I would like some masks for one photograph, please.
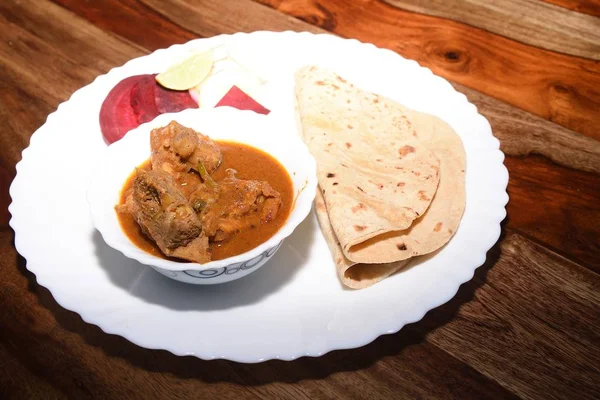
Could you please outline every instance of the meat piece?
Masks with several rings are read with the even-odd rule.
[[[165,255],[184,259],[200,263],[210,261],[210,255],[208,245],[208,238],[204,235],[201,222],[196,213],[183,194],[177,182],[166,172],[153,170],[149,171],[138,170],[137,175],[134,180],[131,193],[127,196],[126,208],[131,213],[146,235],[153,239]]]
[[[192,129],[183,126],[172,120],[166,127],[154,129],[151,133],[151,162],[153,170],[161,170],[170,174],[183,186],[194,186],[201,182],[199,175],[187,173],[191,170],[198,171],[200,161],[209,174],[213,173],[221,163],[222,156],[217,144],[206,136],[196,132]]]
[[[268,222],[275,218],[282,203],[280,193],[276,191],[265,181],[249,180],[242,180],[235,178],[233,171],[228,177],[217,182],[217,186],[201,185],[191,196],[191,203],[200,214],[205,234],[210,237],[212,241],[225,241],[238,232],[245,229],[255,227],[262,223]]]

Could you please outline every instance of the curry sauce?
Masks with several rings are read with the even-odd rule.
[[[237,233],[226,241],[210,243],[211,260],[218,260],[244,253],[267,241],[284,225],[290,213],[294,200],[294,193],[293,184],[289,175],[283,166],[274,158],[268,154],[258,149],[241,143],[224,141],[216,141],[222,154],[222,161],[220,166],[211,176],[217,183],[227,176],[227,169],[235,169],[237,173],[236,177],[243,180],[256,180],[268,182],[273,189],[280,193],[282,203],[276,216],[268,222],[252,226]],[[186,261],[165,256],[153,240],[146,236],[132,215],[128,213],[117,213],[120,224],[127,237],[139,248],[155,256],[180,262]],[[136,174],[135,170],[126,181],[121,191],[119,204],[124,204],[126,200],[126,194],[132,186]],[[146,160],[138,169],[147,170],[151,169],[150,161]]]

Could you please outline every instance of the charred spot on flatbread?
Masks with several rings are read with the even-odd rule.
[[[398,150],[399,155],[402,157],[404,157],[411,153],[414,153],[416,150],[413,146],[409,145],[405,145]]]
[[[367,208],[364,203],[359,203],[351,209],[354,214],[360,210],[366,210]]]

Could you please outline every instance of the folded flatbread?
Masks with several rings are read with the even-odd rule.
[[[354,262],[372,262],[381,258],[380,253],[394,254],[397,249],[404,248],[410,257],[431,253],[446,244],[457,230],[464,211],[466,198],[465,187],[465,154],[461,139],[447,123],[437,117],[407,109],[401,106],[404,109],[420,139],[440,160],[440,178],[438,187],[432,202],[424,215],[414,221],[413,225],[409,229],[396,231],[362,242],[351,249]]]
[[[296,73],[296,95],[303,136],[318,165],[318,176],[322,197],[317,197],[317,212],[321,226],[333,255],[340,278],[345,285],[357,288],[369,286],[402,268],[408,258],[434,251],[444,245],[455,232],[464,210],[465,202],[465,154],[461,140],[448,124],[436,117],[410,110],[391,100],[359,89],[332,72],[315,67],[305,67]]]
[[[416,219],[425,213],[433,198],[439,182],[439,159],[425,147],[417,137],[405,112],[392,101],[357,88],[332,72],[314,67],[306,67],[296,73],[296,93],[304,140],[317,161],[317,176],[325,201],[332,226],[340,242],[345,255],[350,261],[362,262],[361,257],[351,248],[366,241],[392,232],[409,228]],[[411,252],[396,249],[395,254],[379,254],[372,262],[383,263],[408,258]]]
[[[400,270],[408,264],[409,260],[405,260],[389,263],[376,264],[356,263],[349,260],[345,257],[329,220],[324,198],[318,189],[315,200],[315,205],[316,213],[322,231],[334,260],[338,276],[341,282],[346,286],[353,289],[361,289],[372,285],[382,280]]]

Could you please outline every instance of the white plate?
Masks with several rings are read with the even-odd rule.
[[[408,323],[420,320],[426,312],[448,301],[485,260],[486,253],[498,239],[508,197],[506,193],[508,175],[503,163],[504,157],[486,119],[444,79],[390,51],[328,35],[258,32],[197,40],[152,53],[113,70],[78,91],[54,113],[32,137],[30,147],[25,150],[10,191],[13,201],[10,208],[17,250],[27,259],[27,267],[64,308],[77,312],[86,321],[144,347],[168,350],[178,355],[194,355],[203,359],[223,358],[243,362],[256,362],[276,358],[289,360],[304,356],[319,356],[332,350],[359,347],[383,334],[396,332]],[[173,281],[109,248],[92,226],[85,195],[90,172],[105,148],[98,124],[98,113],[104,97],[119,80],[130,75],[163,71],[176,59],[198,50],[214,47],[223,43],[240,62],[270,80],[264,105],[273,110],[271,118],[280,118],[282,123],[294,124],[293,103],[293,71],[306,63],[329,67],[361,87],[388,96],[416,110],[435,114],[449,123],[462,138],[467,156],[466,190],[467,202],[462,222],[453,239],[442,250],[372,287],[358,291],[344,289],[339,283],[331,257],[313,213],[294,232],[270,262],[254,274],[230,283],[209,287],[196,287]]]

